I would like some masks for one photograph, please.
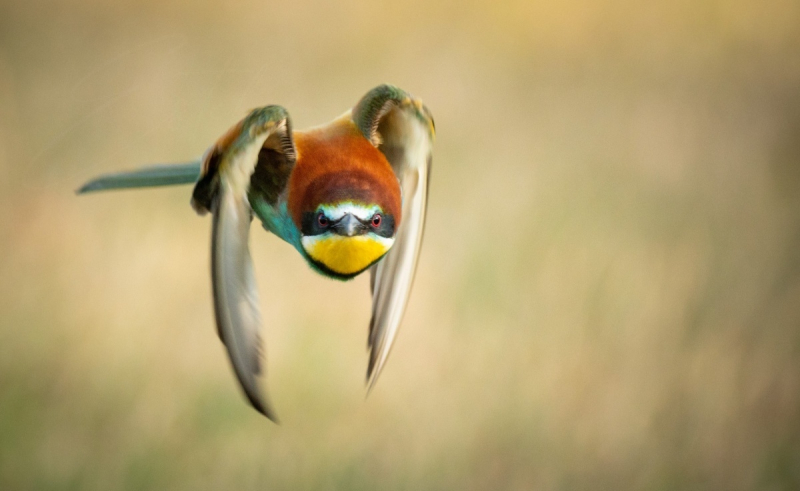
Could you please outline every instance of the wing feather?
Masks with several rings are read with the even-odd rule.
[[[275,417],[260,386],[262,343],[259,332],[261,324],[258,293],[251,256],[248,248],[251,210],[245,196],[235,192],[228,183],[222,182],[213,206],[212,255],[212,282],[216,321],[220,336],[227,349],[236,375],[247,397],[256,410],[275,421]]]
[[[249,250],[249,231],[253,213],[248,197],[252,177],[265,146],[282,151],[289,165],[294,163],[295,157],[288,114],[280,106],[268,106],[254,111],[233,129],[238,131],[225,136],[223,142],[215,146],[213,165],[198,183],[193,194],[193,203],[203,210],[208,196],[213,217],[211,267],[215,316],[219,334],[227,350],[236,376],[246,396],[254,408],[272,420],[278,422],[260,385],[262,370],[262,343],[260,335],[261,317],[253,264]]]
[[[408,302],[421,246],[427,209],[428,186],[432,158],[433,124],[426,109],[418,102],[407,97],[392,104],[388,110],[382,109],[377,130],[381,150],[390,162],[400,182],[403,195],[402,221],[396,234],[395,243],[387,255],[371,269],[371,283],[373,300],[368,342],[370,353],[367,375],[368,389],[373,387],[387,359]]]

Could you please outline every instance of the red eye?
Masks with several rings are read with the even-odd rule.
[[[380,214],[376,214],[372,217],[371,221],[371,225],[376,228],[379,227],[382,221],[382,217]]]
[[[322,227],[326,227],[329,225],[329,221],[327,217],[322,213],[320,213],[317,218],[318,224]]]

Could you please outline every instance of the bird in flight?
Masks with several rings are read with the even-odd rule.
[[[277,104],[255,109],[218,139],[199,160],[186,163],[151,166],[138,170],[98,176],[81,187],[77,194],[106,190],[195,183],[190,204],[199,215],[212,215],[211,270],[214,309],[218,333],[227,350],[235,374],[251,406],[272,420],[277,421],[261,385],[262,364],[261,319],[257,289],[248,243],[252,216],[259,217],[265,229],[292,245],[315,271],[333,279],[348,280],[368,270],[371,278],[372,312],[368,336],[367,387],[371,389],[383,368],[398,329],[409,296],[422,241],[435,130],[433,119],[425,104],[396,86],[381,85],[368,92],[353,108],[324,126],[294,132],[288,112]]]

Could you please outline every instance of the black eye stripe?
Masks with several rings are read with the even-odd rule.
[[[331,229],[339,221],[334,221],[327,217],[327,224],[323,226],[319,222],[319,212],[314,211],[312,212],[305,212],[302,214],[301,233],[305,236],[310,236],[319,235]],[[372,225],[372,216],[365,220],[358,219],[364,224],[369,226],[371,232],[383,237],[389,238],[393,236],[395,231],[395,222],[393,216],[389,214],[381,214],[381,219],[380,223],[377,227]]]
[[[317,212],[306,212],[302,214],[301,232],[303,235],[310,236],[321,234],[330,229],[331,221],[326,217],[322,216]],[[324,220],[320,219],[324,218]]]
[[[373,216],[365,222],[370,225],[372,232],[380,236],[388,238],[393,236],[395,231],[395,227],[394,216],[387,214],[383,214],[379,216],[381,216],[380,222],[376,227],[373,223]]]

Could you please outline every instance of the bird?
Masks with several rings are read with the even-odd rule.
[[[421,247],[426,216],[435,127],[431,113],[421,100],[393,85],[384,84],[370,90],[348,111],[326,124],[301,131],[294,131],[288,111],[279,104],[255,108],[211,145],[199,159],[182,163],[154,165],[136,170],[101,175],[85,183],[75,193],[82,194],[104,190],[194,184],[190,205],[199,215],[211,214],[211,277],[215,323],[242,392],[255,410],[277,423],[276,415],[263,387],[261,320],[258,292],[249,247],[250,224],[255,216],[261,221],[263,228],[294,247],[313,270],[328,278],[345,281],[369,270],[372,307],[368,336],[367,394],[371,390],[384,366],[397,333],[410,294]]]

